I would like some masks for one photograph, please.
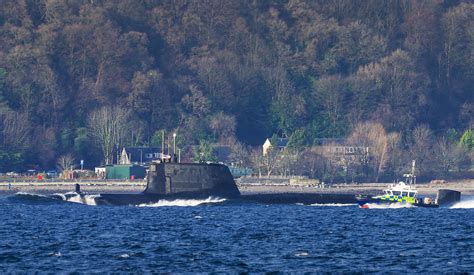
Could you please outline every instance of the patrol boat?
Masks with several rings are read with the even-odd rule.
[[[438,191],[437,199],[433,199],[428,197],[417,197],[418,192],[416,189],[415,160],[413,160],[411,172],[407,174],[404,174],[405,181],[401,181],[394,184],[390,184],[388,188],[383,191],[383,195],[374,196],[370,195],[360,195],[356,196],[357,202],[361,208],[369,208],[371,203],[376,205],[385,204],[391,204],[395,203],[402,204],[406,204],[421,207],[437,208],[442,204],[451,204],[460,201],[460,192],[452,190],[442,189]]]

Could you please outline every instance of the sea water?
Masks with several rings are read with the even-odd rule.
[[[95,206],[86,204],[94,201],[74,198],[64,201],[34,194],[21,193],[16,195],[0,196],[0,272],[171,272],[315,272],[319,271],[336,272],[474,272],[474,202],[468,198],[451,208],[405,208],[361,209],[354,205],[271,205],[236,202],[221,199],[162,201],[151,205],[129,206]]]

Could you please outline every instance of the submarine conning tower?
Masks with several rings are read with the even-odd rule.
[[[441,205],[445,206],[449,206],[460,201],[461,199],[461,192],[453,190],[445,189],[441,189],[439,190],[438,191],[437,198],[437,202],[441,207]]]
[[[163,162],[159,163],[152,163],[149,169],[146,189],[144,191],[145,194],[167,195],[175,195],[180,194],[187,195],[214,196],[230,198],[239,196],[240,193],[228,167],[221,164],[184,163],[168,162]]]

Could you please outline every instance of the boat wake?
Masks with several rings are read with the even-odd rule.
[[[474,208],[474,197],[470,196],[464,199],[461,199],[461,201],[456,203],[450,207],[448,208],[453,209],[465,209]]]
[[[346,207],[355,206],[358,204],[351,204],[335,203],[326,203],[328,204],[314,203],[316,204],[310,204],[309,206],[327,207]]]
[[[382,204],[372,203],[366,203],[367,207],[365,208],[372,209],[393,209],[408,208],[415,207],[411,204],[405,203],[386,203]]]
[[[198,206],[204,204],[209,204],[220,203],[226,201],[226,199],[222,198],[210,197],[206,199],[187,199],[165,200],[161,200],[155,203],[145,204],[141,204],[137,206],[139,207],[187,207]]]
[[[21,192],[17,192],[17,193],[13,195],[8,198],[9,200],[21,202],[34,204],[36,203],[40,204],[45,203],[51,203],[56,201],[46,195],[39,194],[33,193]]]

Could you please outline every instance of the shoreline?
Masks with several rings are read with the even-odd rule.
[[[89,181],[77,182],[28,182],[0,183],[0,195],[11,195],[19,192],[45,194],[75,192],[75,184],[79,183],[81,187],[81,191],[85,193],[95,194],[102,193],[141,193],[146,187],[146,182],[142,181],[132,182]],[[291,193],[326,193],[349,194],[372,194],[381,192],[391,183],[361,183],[359,184],[335,184],[329,187],[321,188],[310,186],[288,185],[247,185],[237,184],[240,192],[245,195],[252,194]],[[474,195],[474,179],[468,179],[444,183],[433,183],[417,184],[417,189],[420,195],[436,195],[439,189],[450,189],[459,191],[465,195]]]
[[[29,193],[48,194],[74,192],[76,183],[80,183],[81,191],[85,193],[95,194],[104,193],[141,193],[146,187],[146,182],[74,182],[14,182],[9,187],[9,183],[0,183],[0,195],[8,195],[15,194],[19,192]]]
[[[265,193],[290,193],[294,192],[309,193],[327,193],[350,194],[374,194],[381,193],[390,183],[362,183],[354,184],[335,184],[329,187],[322,188],[291,185],[275,185],[271,186],[263,185],[240,185],[239,188],[242,194]],[[467,179],[465,180],[461,180],[444,183],[425,183],[417,184],[416,187],[420,195],[436,196],[439,189],[449,189],[459,191],[465,195],[474,195],[474,179]]]

